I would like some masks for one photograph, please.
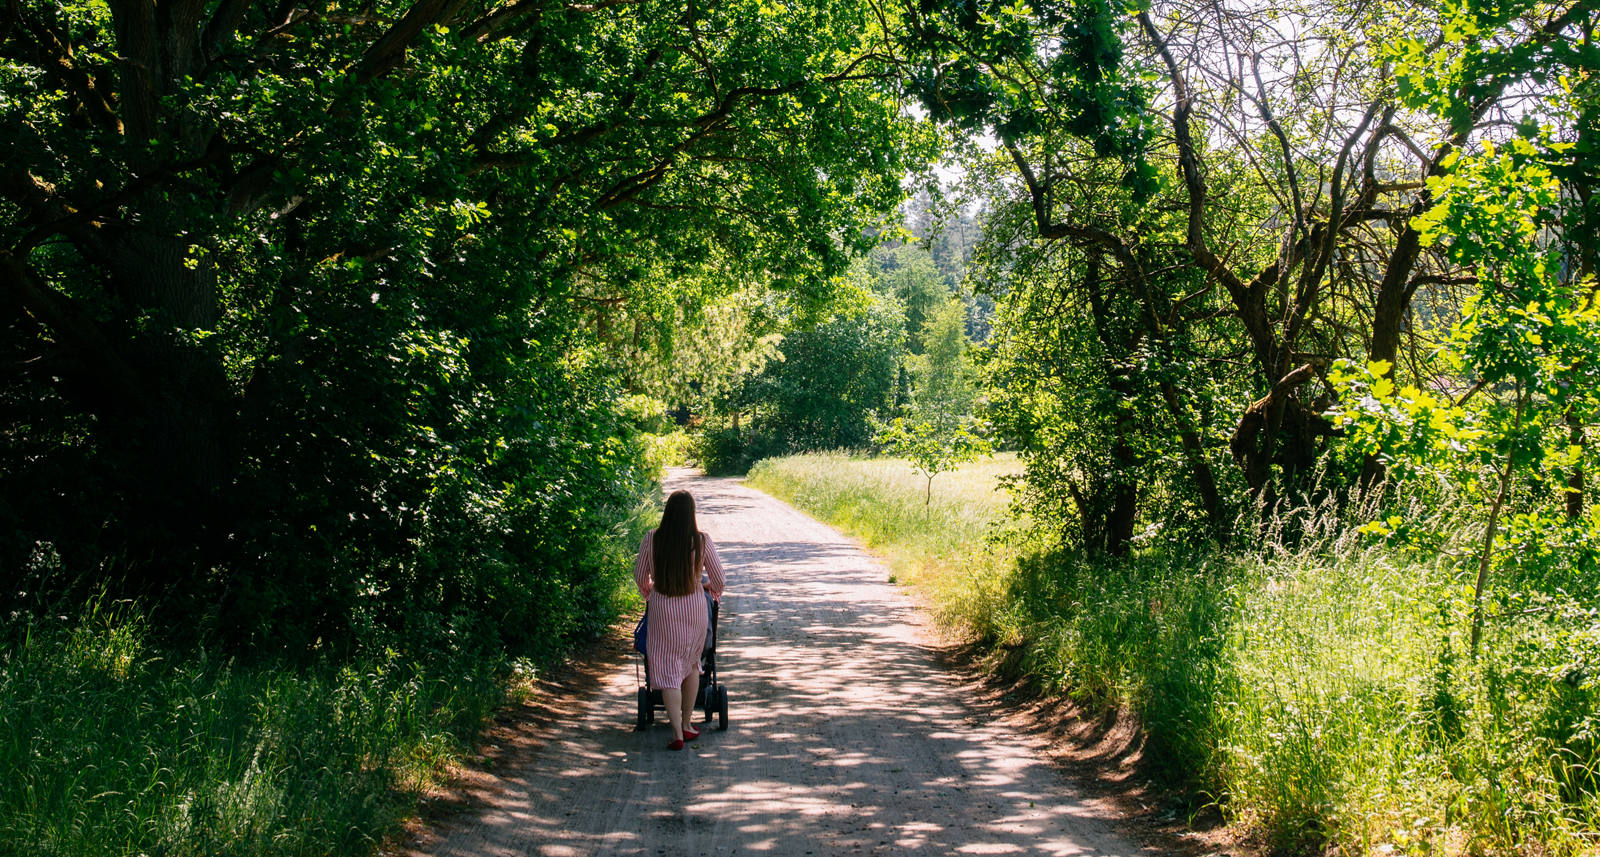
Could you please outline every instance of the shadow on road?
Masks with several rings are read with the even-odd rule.
[[[581,718],[560,726],[531,768],[509,774],[503,795],[486,811],[447,830],[433,853],[441,855],[769,855],[976,854],[1055,855],[1138,852],[1085,809],[1050,767],[1006,729],[979,721],[923,641],[913,609],[886,581],[886,571],[837,534],[780,504],[721,479],[695,484],[702,526],[716,538],[729,575],[718,666],[729,693],[730,730],[709,730],[686,752],[667,751],[667,726],[634,732],[633,672],[610,681]]]

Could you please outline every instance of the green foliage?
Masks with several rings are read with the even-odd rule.
[[[958,298],[947,298],[929,314],[919,336],[920,346],[917,354],[907,360],[914,392],[909,410],[920,419],[942,425],[955,423],[974,413],[978,404],[978,378],[971,356],[971,345],[966,332],[966,304]]]
[[[1236,556],[1164,546],[1120,559],[1060,551],[1048,539],[996,545],[985,522],[1000,522],[1004,495],[994,489],[1001,461],[958,476],[929,508],[897,462],[808,456],[764,461],[751,472],[751,482],[884,550],[895,572],[930,596],[934,613],[1047,691],[1068,694],[1092,710],[1127,708],[1142,726],[1144,763],[1211,803],[1277,853],[1459,853],[1508,853],[1536,848],[1552,854],[1584,854],[1600,828],[1600,763],[1594,736],[1600,693],[1593,668],[1600,654],[1593,571],[1585,573],[1581,590],[1501,601],[1478,669],[1468,666],[1462,619],[1471,609],[1469,592],[1447,562],[1429,561],[1358,536],[1352,518],[1327,509],[1298,512],[1299,521],[1275,521],[1261,552]],[[1443,513],[1437,529],[1466,526],[1470,543],[1477,526]],[[1278,537],[1289,528],[1301,535],[1290,549]]]
[[[969,357],[970,344],[965,333],[965,304],[953,297],[929,317],[921,335],[922,351],[909,359],[914,392],[902,415],[875,425],[873,442],[893,456],[908,459],[914,471],[927,478],[925,504],[931,503],[933,477],[993,452],[972,414],[976,398],[976,376]]]
[[[933,119],[966,130],[991,130],[1004,142],[1015,142],[1049,125],[1063,127],[1091,143],[1098,155],[1130,158],[1129,185],[1142,196],[1155,187],[1155,172],[1141,157],[1147,128],[1140,120],[1146,94],[1122,72],[1126,7],[1111,2],[1088,1],[1029,5],[997,2],[976,2],[926,7],[910,23],[903,41],[917,62],[907,84]],[[1049,91],[1046,99],[1036,101],[1021,80],[1039,82]],[[1055,49],[1044,53],[1035,48],[1050,43]]]
[[[661,471],[668,467],[682,467],[688,465],[693,445],[693,436],[685,430],[679,429],[668,433],[649,436],[650,451],[648,456],[656,470]]]
[[[624,394],[646,393],[674,405],[728,387],[723,350],[764,357],[774,321],[826,306],[853,251],[903,196],[899,179],[932,145],[899,110],[876,58],[885,37],[866,5],[845,1],[800,9],[744,0],[691,10],[656,3],[579,6],[383,3],[354,17],[319,9],[282,15],[261,4],[191,4],[148,19],[116,14],[105,3],[28,1],[11,6],[0,34],[0,124],[11,130],[0,197],[0,276],[14,301],[0,328],[6,362],[33,367],[0,381],[0,574],[24,582],[0,596],[7,611],[101,588],[159,605],[154,628],[262,653],[358,649],[379,629],[417,647],[446,646],[465,634],[541,658],[604,625],[611,609],[607,571],[651,471],[639,415],[628,416]]]
[[[702,427],[691,442],[689,460],[710,475],[733,475],[744,474],[757,462],[770,456],[781,455],[786,452],[774,437],[750,429],[720,417]]]
[[[701,465],[714,472],[738,472],[763,457],[797,451],[864,448],[872,440],[871,418],[892,409],[905,340],[904,317],[898,304],[867,290],[859,290],[856,300],[820,322],[789,332],[778,346],[778,355],[720,403],[716,420],[706,426],[696,456]]]
[[[482,651],[415,661],[390,650],[338,664],[322,661],[302,669],[249,666],[205,650],[175,661],[153,647],[151,630],[134,613],[92,610],[80,623],[40,620],[0,660],[0,765],[8,773],[0,782],[0,852],[58,857],[169,853],[201,855],[313,855],[365,853],[378,837],[399,833],[400,822],[413,812],[423,790],[467,751],[469,738],[503,696],[503,660]]]
[[[866,269],[871,278],[873,288],[897,301],[905,310],[905,329],[911,336],[911,348],[914,352],[920,348],[921,342],[919,335],[930,317],[948,298],[950,289],[930,255],[915,245],[903,244],[897,246],[877,248],[867,259]]]
[[[795,312],[763,282],[745,283],[729,294],[719,294],[721,283],[707,283],[675,293],[683,284],[667,284],[646,301],[630,301],[607,323],[609,363],[629,389],[647,391],[677,413],[701,411],[734,391],[749,375],[760,370],[777,353],[776,345]],[[705,278],[736,277],[731,271],[707,271]]]
[[[1592,39],[1570,37],[1576,23],[1592,11],[1581,4],[1565,8],[1533,0],[1513,0],[1491,4],[1445,3],[1412,9],[1412,32],[1400,33],[1383,44],[1394,65],[1393,70],[1400,94],[1408,106],[1445,118],[1454,130],[1470,126],[1483,106],[1476,102],[1487,90],[1487,82],[1497,79],[1530,79],[1546,87],[1554,81],[1570,92],[1571,84],[1565,74],[1595,68],[1600,52]],[[1528,22],[1543,15],[1547,23],[1533,38],[1517,38],[1529,34]],[[1438,33],[1434,39],[1418,38],[1422,32]]]
[[[1592,142],[1595,132],[1569,82],[1538,92],[1549,113],[1525,116],[1502,146],[1486,139],[1477,149],[1452,151],[1426,181],[1433,204],[1410,222],[1425,246],[1437,246],[1451,262],[1474,274],[1476,290],[1463,301],[1440,356],[1444,376],[1428,389],[1393,384],[1388,363],[1340,364],[1333,378],[1348,403],[1337,418],[1366,454],[1385,462],[1400,481],[1467,497],[1487,526],[1478,549],[1471,648],[1477,653],[1484,591],[1512,567],[1523,573],[1513,592],[1559,592],[1572,586],[1551,568],[1592,569],[1600,559],[1595,547],[1600,531],[1600,511],[1585,512],[1584,477],[1597,461],[1585,434],[1600,413],[1600,373],[1593,358],[1600,345],[1600,319],[1591,252],[1581,239],[1594,228],[1581,201],[1592,191],[1593,177],[1583,171],[1587,148],[1562,137]],[[1458,128],[1471,120],[1470,82],[1485,75],[1546,81],[1566,64],[1593,61],[1593,45],[1567,41],[1560,28],[1547,28],[1542,37],[1515,42],[1498,36],[1520,32],[1517,3],[1503,8],[1449,7],[1441,13],[1444,41],[1460,49],[1440,52],[1405,38],[1392,47],[1409,104],[1435,112]],[[1395,513],[1362,529],[1412,544],[1442,545],[1450,536]]]
[[[919,190],[907,204],[908,227],[920,246],[925,247],[927,254],[951,291],[958,289],[965,278],[975,246],[983,237],[980,218],[966,208],[969,201],[961,194],[947,194],[941,186]],[[978,323],[986,329],[984,323],[989,310],[980,305]],[[972,336],[981,340],[983,336],[975,331]]]
[[[0,849],[70,853],[350,853],[367,847],[406,805],[401,767],[474,727],[512,655],[542,664],[606,628],[624,606],[637,509],[670,450],[661,412],[731,387],[729,369],[764,361],[780,321],[826,312],[849,261],[904,197],[900,182],[935,142],[899,109],[880,18],[856,0],[788,7],[750,0],[705,5],[375,2],[366,6],[168,3],[151,13],[98,0],[20,0],[0,12],[0,293],[0,360],[16,368],[0,377],[0,580],[4,746]],[[144,621],[112,676],[85,654],[99,637],[49,636],[38,618],[102,590],[135,603]]]
[[[1015,199],[992,212],[989,229],[1012,239],[984,245],[974,259],[976,287],[996,296],[995,330],[981,357],[987,416],[1000,440],[1015,447],[1029,467],[1019,484],[1022,506],[1041,520],[1056,521],[1064,541],[1092,550],[1124,551],[1137,538],[1200,542],[1213,535],[1204,497],[1197,484],[1194,459],[1185,455],[1184,431],[1192,431],[1200,447],[1196,456],[1217,474],[1223,488],[1240,489],[1227,457],[1229,404],[1249,397],[1249,378],[1226,361],[1235,325],[1218,317],[1225,312],[1222,294],[1197,288],[1200,282],[1166,249],[1178,226],[1158,205],[1142,211],[1131,207],[1125,191],[1111,181],[1115,172],[1097,163],[1080,172],[1082,196],[1061,192],[1072,208],[1126,211],[1128,231],[1149,237],[1140,265],[1163,274],[1147,278],[1148,293],[1126,286],[1124,277],[1104,255],[1063,242],[1033,241],[1032,207]],[[1190,294],[1189,311],[1206,319],[1154,341],[1146,324],[1149,300],[1164,314]],[[989,162],[983,179],[1000,187],[1007,164]],[[1239,504],[1236,493],[1223,499],[1228,506]]]
[[[869,415],[889,408],[906,335],[898,306],[868,297],[859,308],[844,312],[811,328],[788,333],[780,347],[781,359],[771,363],[755,381],[755,398],[771,407],[765,429],[791,449],[863,448],[870,440]]]
[[[905,42],[918,63],[911,87],[947,127],[993,132],[1002,150],[968,153],[969,177],[989,204],[976,280],[1000,305],[985,362],[989,414],[1027,463],[1019,509],[1035,519],[1037,545],[999,587],[943,610],[1010,651],[1040,683],[1092,703],[1133,708],[1150,734],[1145,758],[1213,799],[1280,852],[1587,852],[1597,829],[1591,640],[1594,632],[1593,427],[1594,43],[1592,3],[1297,5],[1293,11],[1162,5],[1136,9],[1138,27],[1111,7],[959,4],[925,12]],[[815,466],[846,486],[832,490],[793,472],[775,478],[793,498],[869,534],[890,530],[894,506],[828,462],[771,463],[772,473]],[[1253,546],[1239,557],[1196,551],[1198,536],[1225,532],[1240,508]],[[1385,469],[1392,492],[1375,525],[1358,501]],[[1495,567],[1494,588],[1470,566],[1481,545]]]
[[[741,472],[763,457],[798,451],[864,447],[883,418],[898,410],[929,417],[942,424],[970,420],[979,399],[967,330],[988,328],[987,305],[953,296],[965,268],[966,258],[948,259],[945,271],[922,243],[899,243],[905,229],[880,232],[884,242],[858,261],[827,312],[769,316],[770,330],[791,328],[785,335],[768,334],[747,347],[722,348],[714,364],[721,382],[701,386],[701,403],[708,417],[702,426],[693,459],[717,473]],[[931,200],[921,196],[909,206],[908,218],[931,240],[935,235]]]
[[[905,417],[897,417],[877,430],[872,440],[890,455],[906,459],[914,471],[924,476],[927,482],[924,504],[931,504],[933,477],[991,453],[992,448],[988,441],[960,423],[934,422],[923,419],[909,420]]]

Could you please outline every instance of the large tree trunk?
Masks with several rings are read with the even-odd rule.
[[[1286,374],[1275,383],[1267,395],[1255,401],[1247,408],[1230,440],[1230,451],[1243,472],[1253,500],[1269,512],[1279,499],[1272,475],[1273,466],[1277,466],[1285,484],[1293,485],[1314,466],[1317,455],[1317,442],[1333,432],[1331,424],[1316,408],[1298,398],[1297,389],[1315,377],[1313,364],[1306,363]]]
[[[120,534],[126,552],[119,567],[135,590],[155,590],[186,574],[202,571],[216,561],[226,538],[228,498],[235,465],[234,439],[238,405],[219,360],[195,334],[212,329],[221,314],[213,267],[192,258],[189,243],[151,224],[136,227],[113,225],[78,233],[74,242],[87,267],[106,288],[106,300],[123,309],[124,324],[103,322],[60,289],[40,281],[21,258],[0,258],[5,287],[38,326],[56,351],[56,390],[83,412],[95,415],[96,482],[119,495],[107,528]]]

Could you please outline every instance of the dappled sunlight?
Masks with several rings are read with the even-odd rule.
[[[832,530],[727,480],[697,481],[702,527],[715,537],[729,574],[719,644],[719,674],[729,691],[729,730],[708,729],[684,752],[665,750],[671,732],[664,722],[634,732],[634,671],[612,676],[596,699],[573,701],[573,718],[552,734],[532,769],[510,773],[502,794],[480,817],[449,831],[433,853],[440,855],[729,855],[984,854],[1053,855],[1138,853],[1078,803],[1028,738],[981,719],[959,700],[960,687],[936,667],[920,618],[881,567]]]

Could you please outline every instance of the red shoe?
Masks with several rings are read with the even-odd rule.
[[[693,741],[700,737],[700,732],[692,727],[687,725],[683,726],[683,741]]]
[[[678,751],[684,749],[684,740],[675,739],[667,745],[667,750]]]

